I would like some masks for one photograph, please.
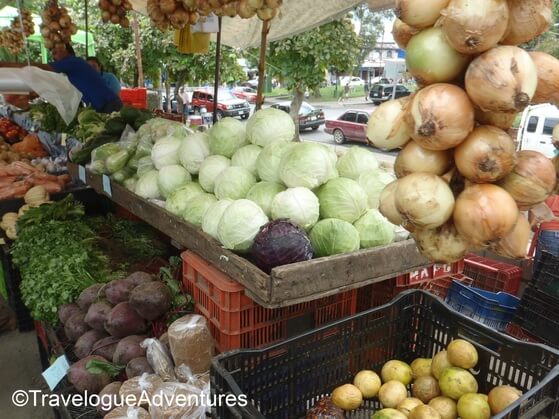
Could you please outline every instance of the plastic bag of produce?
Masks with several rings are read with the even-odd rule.
[[[154,166],[150,156],[145,156],[138,160],[137,175],[139,176],[143,175],[143,174],[155,169],[155,166]]]
[[[158,375],[145,373],[140,376],[134,377],[125,381],[120,388],[119,393],[120,397],[129,402],[136,400],[135,405],[142,406],[148,406],[151,399],[156,390],[164,382]]]
[[[89,168],[93,173],[98,174],[103,174],[107,172],[106,163],[107,158],[119,152],[121,147],[116,143],[107,143],[96,148],[92,151],[91,156],[91,162]]]
[[[207,404],[203,391],[196,387],[188,384],[172,382],[167,382],[160,385],[155,391],[153,397],[157,399],[157,403],[151,403],[149,410],[152,419],[201,419],[206,417],[206,408],[203,404]],[[174,400],[181,400],[181,403],[168,403]],[[182,400],[186,401],[183,404]]]
[[[160,378],[165,381],[175,381],[176,379],[173,362],[166,348],[159,340],[151,338],[147,338],[139,345],[146,350],[146,357],[149,364]]]
[[[191,314],[182,317],[171,324],[168,330],[169,342],[171,352],[175,365],[185,364],[190,367],[194,374],[204,373],[209,370],[213,354],[214,343],[205,318],[201,315]]]
[[[131,406],[121,406],[116,408],[109,413],[103,418],[108,419],[150,419],[150,414],[145,409],[141,407]]]

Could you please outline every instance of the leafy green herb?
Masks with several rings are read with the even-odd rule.
[[[182,262],[181,258],[173,256],[169,260],[169,265],[160,268],[159,277],[168,287],[172,296],[172,308],[171,313],[167,319],[167,323],[169,324],[193,310],[194,302],[192,296],[183,293],[180,286],[180,281],[179,279],[181,270]]]
[[[30,116],[35,120],[39,122],[42,130],[51,133],[72,133],[77,125],[77,115],[69,125],[63,120],[58,111],[52,104],[45,102],[40,102],[31,106],[30,111]],[[81,109],[77,111],[80,112]]]
[[[87,371],[92,374],[97,375],[107,373],[110,377],[114,378],[121,374],[125,369],[125,365],[119,365],[104,361],[96,360],[94,359],[87,362],[86,367]]]
[[[43,204],[38,207],[31,208],[27,211],[18,219],[17,226],[18,231],[23,228],[32,225],[40,225],[45,222],[51,220],[68,220],[81,218],[85,213],[83,204],[75,200],[73,194],[69,194],[63,199],[53,203]]]

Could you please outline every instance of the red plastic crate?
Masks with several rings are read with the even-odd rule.
[[[519,340],[532,343],[543,343],[528,332],[521,326],[513,322],[510,322],[505,329],[505,333]]]
[[[411,285],[423,283],[435,279],[446,277],[455,274],[461,274],[464,270],[464,259],[451,264],[434,264],[419,270],[404,274],[396,277],[396,287],[407,287]]]
[[[195,304],[195,312],[203,315],[207,318],[218,352],[242,348],[254,348],[264,346],[287,338],[330,322],[356,313],[357,290],[352,290],[312,301],[275,309],[264,308],[245,295],[244,287],[193,253],[185,250],[181,255],[183,262],[183,282],[185,291],[193,297]]]
[[[120,94],[121,100],[124,102],[134,103],[135,102],[143,102],[147,101],[147,88],[122,88]]]
[[[468,254],[465,259],[464,274],[473,279],[475,287],[481,288],[485,290],[494,292],[503,291],[513,295],[517,295],[519,291],[521,279],[522,271],[520,267],[513,265],[472,254]]]

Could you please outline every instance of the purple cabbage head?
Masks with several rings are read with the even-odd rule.
[[[293,263],[312,259],[313,253],[311,243],[305,231],[297,225],[285,219],[280,219],[269,222],[262,227],[254,240],[251,252],[251,258],[256,265],[265,272],[269,273],[274,267]]]

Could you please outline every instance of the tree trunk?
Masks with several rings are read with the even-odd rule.
[[[166,94],[167,108],[166,112],[171,112],[171,101],[170,94],[171,90],[169,80],[168,74],[165,83],[165,90]]]
[[[322,96],[321,97],[320,87],[318,86],[314,88],[313,92],[313,96],[316,98],[321,98]]]
[[[132,21],[132,26],[134,35],[136,56],[138,75],[138,87],[144,87],[144,77],[142,60],[141,49],[141,42],[139,30],[139,26],[137,18],[135,14]]]
[[[290,114],[295,124],[295,132],[293,141],[300,142],[299,131],[299,111],[302,103],[304,99],[304,93],[300,87],[295,87],[292,93],[294,93],[290,108]]]

